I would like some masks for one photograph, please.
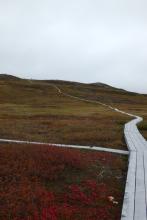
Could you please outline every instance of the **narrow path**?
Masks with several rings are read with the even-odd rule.
[[[129,165],[128,174],[125,193],[124,202],[122,213],[122,220],[146,220],[147,218],[147,143],[146,141],[140,133],[137,127],[137,124],[143,120],[141,117],[135,117],[137,118],[133,120],[125,125],[125,129],[124,131],[126,140],[130,153],[130,160]]]
[[[93,150],[97,151],[106,152],[114,153],[124,155],[129,155],[129,152],[124,150],[120,150],[109,148],[100,147],[96,146],[88,146],[74,145],[58,144],[50,143],[38,142],[26,141],[18,140],[4,139],[0,139],[0,143],[9,143],[24,144],[29,144],[42,145],[49,146],[64,147],[71,148],[82,149]]]

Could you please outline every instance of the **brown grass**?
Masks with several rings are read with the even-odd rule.
[[[147,104],[146,100],[146,96],[130,93],[112,88],[103,88],[98,86],[85,84],[73,83],[61,81],[45,81],[23,80],[4,80],[0,80],[0,137],[2,138],[17,139],[55,143],[69,144],[92,145],[109,147],[122,149],[126,149],[126,147],[123,136],[123,127],[126,122],[130,120],[130,117],[114,112],[100,105],[88,103],[69,98],[56,92],[58,91],[50,85],[50,83],[57,84],[63,91],[77,96],[105,102],[126,111],[142,115],[146,114],[146,108]]]

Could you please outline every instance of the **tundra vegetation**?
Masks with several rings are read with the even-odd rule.
[[[127,156],[123,156],[107,153],[103,153],[87,150],[81,150],[61,148],[57,148],[52,146],[5,144],[0,143],[0,150],[0,219],[5,220],[69,220],[73,219],[98,220],[119,220],[121,212],[126,175],[127,167]],[[54,143],[101,146],[127,150],[123,135],[124,124],[131,119],[130,117],[113,111],[98,104],[90,103],[70,98],[58,92],[54,85],[58,86],[63,92],[79,97],[102,102],[131,113],[142,116],[145,120],[140,126],[141,131],[147,137],[146,121],[147,117],[147,96],[128,92],[99,83],[95,84],[86,84],[71,82],[52,80],[47,81],[27,80],[17,78],[12,76],[0,75],[0,138],[25,140]]]
[[[126,175],[126,168],[127,156],[119,156],[115,154],[89,151],[65,148],[61,148],[50,146],[6,144],[0,146],[0,154],[1,158],[0,165],[0,194],[1,198],[0,203],[0,220],[56,220],[60,219],[75,220],[81,219],[88,220],[109,220],[107,219],[119,220],[121,211]]]
[[[62,81],[47,81],[25,80],[13,77],[0,77],[0,134],[1,138],[15,139],[46,142],[53,143],[88,145],[92,145],[124,149],[126,149],[123,134],[123,129],[124,125],[130,118],[130,117],[120,114],[100,105],[76,100],[59,93],[56,88],[52,87],[51,84],[55,84],[64,92],[77,96],[104,102],[131,112],[137,111],[130,106],[136,106],[131,103],[136,100],[140,100],[142,96],[136,95],[112,88],[108,86],[75,83]],[[143,96],[143,102],[147,98]],[[128,110],[126,106],[126,102],[128,106]]]

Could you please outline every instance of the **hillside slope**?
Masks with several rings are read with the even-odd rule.
[[[0,76],[0,138],[6,138],[36,141],[40,141],[53,143],[72,144],[89,145],[93,145],[125,149],[126,147],[123,137],[123,126],[129,119],[127,116],[116,113],[100,105],[83,102],[73,99],[59,93],[52,85],[56,85],[63,91],[72,95],[89,99],[101,101],[142,116],[146,117],[147,97],[146,95],[141,95],[124,91],[125,90],[116,89],[110,86],[102,86],[98,84],[85,84],[81,83],[56,80],[29,80],[16,78],[8,75]]]

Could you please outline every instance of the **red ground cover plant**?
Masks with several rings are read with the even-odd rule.
[[[0,219],[5,220],[76,220],[80,219],[87,220],[116,220],[120,219],[120,215],[122,203],[126,169],[126,157],[122,157],[115,154],[86,151],[49,146],[21,145],[8,144],[0,146]],[[109,200],[109,196],[113,196],[117,202],[115,204]]]

